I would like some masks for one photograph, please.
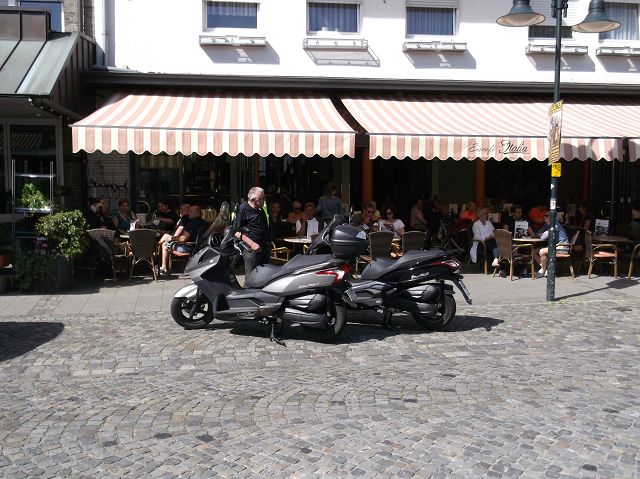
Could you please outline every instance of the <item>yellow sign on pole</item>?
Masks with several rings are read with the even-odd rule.
[[[559,162],[555,162],[551,164],[551,176],[554,177],[561,177],[561,163]]]
[[[562,116],[563,102],[562,100],[552,105],[549,110],[549,123],[548,138],[549,148],[548,153],[549,163],[551,164],[559,160],[559,155],[561,140]]]

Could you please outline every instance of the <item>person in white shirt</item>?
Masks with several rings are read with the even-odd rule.
[[[477,210],[478,219],[472,226],[473,235],[474,239],[483,240],[488,250],[491,250],[493,254],[493,261],[492,266],[498,266],[498,251],[497,244],[494,237],[494,228],[492,224],[488,219],[488,210],[485,208],[481,208]],[[474,241],[470,251],[471,260],[475,263],[477,260],[477,251],[478,243]]]
[[[310,203],[306,203],[302,217],[296,222],[296,236],[311,238],[310,237],[319,233],[319,225],[318,221],[314,216],[316,211],[315,206],[313,202],[308,202]]]
[[[399,238],[405,231],[405,226],[403,222],[399,219],[395,219],[395,213],[393,209],[388,206],[385,211],[385,219],[380,219],[378,223],[378,231],[389,231],[393,233],[395,238]]]

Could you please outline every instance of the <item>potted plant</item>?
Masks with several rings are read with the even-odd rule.
[[[36,232],[39,236],[34,245],[33,251],[20,251],[18,263],[20,284],[21,290],[57,291],[69,289],[72,283],[73,271],[73,258],[80,255],[84,252],[86,245],[85,235],[86,223],[82,213],[78,210],[61,212],[45,216],[39,219],[36,225]]]
[[[51,206],[40,189],[34,183],[27,183],[23,186],[20,198],[20,207],[32,210],[43,210],[50,211]]]
[[[12,247],[10,235],[8,230],[5,224],[0,224],[0,268],[4,268],[10,265],[11,259],[11,255]]]

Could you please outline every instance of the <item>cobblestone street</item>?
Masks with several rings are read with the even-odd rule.
[[[427,333],[406,317],[398,334],[381,329],[378,315],[351,314],[352,322],[337,345],[309,342],[297,327],[287,330],[287,348],[269,342],[266,327],[250,323],[216,324],[212,330],[184,331],[165,313],[137,313],[4,316],[0,323],[0,448],[0,477],[87,477],[98,478],[145,477],[485,477],[640,477],[640,354],[640,303],[632,300],[593,300],[466,306],[458,295],[458,316],[451,332]]]

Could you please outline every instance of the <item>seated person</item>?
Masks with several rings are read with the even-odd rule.
[[[464,219],[470,220],[473,222],[477,221],[478,217],[477,218],[476,206],[474,202],[468,202],[463,205],[463,207],[459,217],[460,220],[466,220]]]
[[[385,211],[386,218],[379,220],[378,225],[378,231],[389,231],[393,233],[395,238],[399,238],[405,232],[404,223],[399,219],[395,218],[395,210],[391,207],[387,207]]]
[[[488,219],[488,210],[485,208],[480,208],[477,210],[478,220],[472,225],[473,238],[484,241],[486,248],[492,252],[493,256],[492,267],[498,266],[498,257],[499,255],[496,241],[494,237],[494,228],[492,224]],[[475,263],[477,260],[477,252],[478,242],[473,241],[470,251],[471,260]]]
[[[112,221],[117,233],[120,234],[126,234],[130,231],[132,224],[134,227],[137,220],[134,215],[129,208],[129,201],[125,199],[120,199],[118,203],[118,210],[113,214]]]
[[[296,236],[311,238],[311,235],[315,235],[319,233],[319,223],[315,216],[315,206],[313,202],[308,202],[305,206],[303,215],[296,223]]]
[[[165,234],[160,238],[159,243],[161,244],[172,241],[173,237],[181,237],[186,227],[191,221],[190,215],[191,209],[191,205],[186,203],[181,205],[180,210],[179,209],[180,218],[177,223],[175,228],[172,232]]]
[[[419,231],[426,231],[427,222],[424,216],[423,210],[424,206],[423,199],[419,198],[414,205],[411,210],[410,215],[410,225],[411,229]]]
[[[547,211],[544,200],[540,199],[536,205],[530,209],[528,217],[530,224],[534,231],[536,231],[544,225],[544,218]]]
[[[165,276],[169,274],[168,268],[169,258],[172,253],[171,248],[171,242],[175,241],[186,242],[190,239],[195,240],[198,232],[206,224],[201,217],[201,210],[200,206],[194,205],[190,207],[188,224],[184,227],[180,226],[176,229],[176,233],[182,228],[181,234],[177,235],[165,235],[159,240],[163,243],[162,252],[162,263],[159,271],[161,275]],[[178,252],[187,254],[191,252],[191,245],[179,244],[174,250]]]
[[[156,229],[169,232],[169,231],[173,230],[179,219],[178,215],[173,211],[169,207],[169,202],[166,200],[160,200],[158,202],[156,211],[153,214],[153,227]]]
[[[290,223],[294,223],[294,224],[304,216],[304,214],[302,211],[302,206],[300,201],[294,200],[292,204],[292,210],[288,213],[286,221]]]
[[[86,215],[86,220],[88,225],[88,229],[92,229],[101,228],[106,229],[108,226],[108,219],[103,210],[102,202],[101,202],[100,198],[89,198],[89,208]]]
[[[282,214],[281,210],[281,206],[279,201],[275,201],[270,204],[269,219],[269,224],[281,222],[286,221]]]
[[[510,209],[510,215],[503,218],[502,224],[502,228],[514,234],[515,234],[515,222],[527,221],[523,219],[523,208],[519,205],[513,205]]]
[[[548,247],[543,247],[534,250],[533,255],[534,260],[542,267],[537,273],[537,277],[547,276],[548,254]],[[556,251],[558,253],[567,253],[569,249],[569,238],[562,224],[556,222],[556,245],[559,243],[565,244],[561,246],[556,246]],[[548,211],[544,216],[544,220],[545,224],[536,232],[536,236],[542,239],[547,239],[550,231],[550,215]]]

